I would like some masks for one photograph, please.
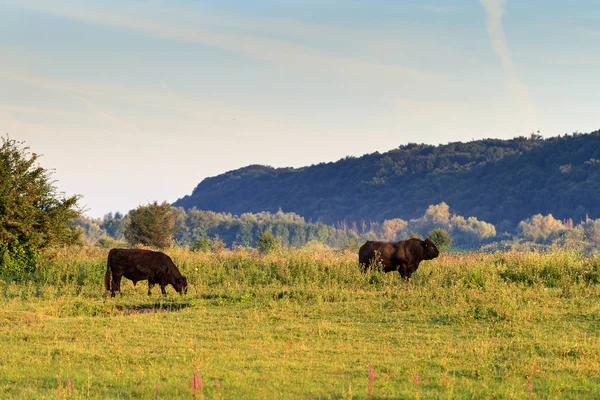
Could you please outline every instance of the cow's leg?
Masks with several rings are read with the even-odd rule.
[[[111,287],[111,297],[115,297],[115,292],[117,291],[122,294],[120,290],[121,276],[122,275],[117,275],[113,274],[112,278]]]
[[[408,263],[406,264],[401,264],[398,269],[401,275],[405,280],[409,280],[414,272],[416,271],[418,266],[414,265],[414,263]]]
[[[166,286],[161,283],[160,285],[161,291],[163,295],[166,295],[166,291],[165,288]]]
[[[151,294],[151,290],[152,288],[155,284],[149,281],[148,284],[148,296],[152,295]]]
[[[404,264],[400,264],[399,266],[398,264],[397,270],[399,273],[402,280],[408,280],[412,274],[409,267],[408,266]]]

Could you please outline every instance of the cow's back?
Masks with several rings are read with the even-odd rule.
[[[121,274],[127,275],[133,272],[144,275],[153,276],[156,271],[166,271],[172,263],[171,259],[164,253],[141,249],[112,249],[109,253],[109,266],[113,272],[117,272]]]
[[[387,267],[393,257],[395,250],[394,243],[377,241],[367,241],[359,250],[359,263],[365,267],[369,267],[376,257],[379,257],[382,261],[385,267]]]

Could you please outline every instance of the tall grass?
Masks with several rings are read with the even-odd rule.
[[[403,282],[387,278],[377,270],[364,274],[359,272],[356,254],[346,251],[300,249],[283,251],[268,255],[259,255],[253,248],[230,251],[225,250],[218,253],[190,252],[184,248],[172,248],[168,253],[191,284],[200,288],[250,288],[272,286],[316,287],[354,290],[362,288],[372,289],[391,284],[399,285]],[[446,254],[433,261],[424,262],[414,280],[420,286],[446,286],[460,283],[469,286],[489,286],[501,282],[527,286],[559,287],[581,283],[596,284],[600,282],[600,256],[584,257],[572,252],[557,251],[549,253],[521,253],[513,252],[453,254]],[[51,286],[99,286],[103,281],[108,250],[94,247],[56,249],[48,251],[45,257],[39,260],[34,273],[27,277],[30,282]],[[10,277],[3,276],[3,282],[11,281]]]
[[[95,248],[54,249],[41,258],[34,273],[25,281],[0,278],[0,388],[10,398],[56,398],[58,391],[73,398],[156,398],[192,397],[190,381],[202,375],[202,390],[193,389],[196,398],[461,398],[600,397],[600,256],[584,257],[568,252],[538,253],[446,254],[432,261],[423,262],[410,281],[378,271],[360,272],[355,253],[319,249],[288,250],[263,256],[252,250],[193,253],[179,247],[167,251],[191,285],[186,296],[180,296],[169,286],[165,297],[156,292],[149,298],[143,281],[136,288],[126,279],[122,286],[123,296],[107,297],[103,287],[107,250]]]

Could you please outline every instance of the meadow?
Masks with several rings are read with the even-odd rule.
[[[52,250],[40,261],[37,272],[27,281],[0,280],[0,397],[23,399],[89,398],[308,399],[345,399],[556,398],[563,399],[600,398],[600,256],[585,257],[566,251],[547,253],[444,254],[435,260],[423,262],[411,281],[400,280],[396,273],[359,272],[355,253],[309,248],[262,256],[252,250],[222,251],[214,255],[177,248],[166,251],[191,283],[187,295],[180,296],[169,286],[165,297],[156,286],[149,298],[145,281],[134,287],[128,279],[122,282],[122,297],[108,298],[103,287],[107,250],[90,247]]]

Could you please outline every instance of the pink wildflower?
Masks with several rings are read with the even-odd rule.
[[[533,399],[533,384],[531,381],[529,384],[529,389],[530,399]]]
[[[373,366],[369,366],[369,372],[368,391],[368,397],[370,398],[372,393],[373,387],[373,383],[375,378],[374,375],[374,371],[372,367]]]

